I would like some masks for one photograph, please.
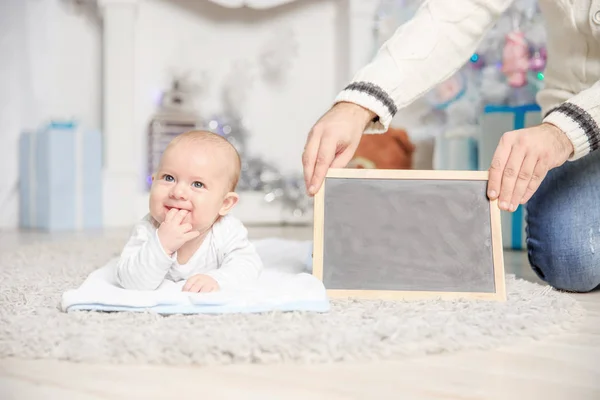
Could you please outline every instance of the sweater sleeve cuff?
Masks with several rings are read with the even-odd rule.
[[[574,161],[598,149],[600,142],[600,129],[597,123],[594,119],[586,110],[571,102],[565,102],[549,112],[547,116],[542,121],[554,125],[563,131],[573,144],[574,151],[568,161]]]
[[[335,103],[342,102],[350,102],[361,106],[371,111],[377,115],[375,119],[369,123],[365,130],[365,133],[384,133],[388,128],[392,120],[398,109],[390,95],[380,87],[373,83],[364,81],[358,81],[350,84],[341,92],[335,97]]]

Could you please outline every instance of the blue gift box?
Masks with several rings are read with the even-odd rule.
[[[541,124],[540,108],[536,103],[519,106],[500,106],[490,105],[486,106],[480,122],[479,151],[479,170],[488,170],[494,153],[503,134],[507,132]],[[525,208],[521,205],[513,213],[501,211],[502,234],[504,247],[519,250],[526,249],[525,216]]]
[[[103,223],[102,202],[102,140],[101,133],[97,131],[85,131],[79,128],[76,122],[53,122],[36,131],[25,132],[21,135],[19,145],[20,196],[20,227],[50,231],[58,231],[102,228]]]

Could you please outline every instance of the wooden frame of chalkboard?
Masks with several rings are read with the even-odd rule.
[[[329,169],[321,188],[314,199],[313,275],[323,282],[330,298],[394,299],[459,298],[505,301],[506,295],[500,214],[496,199],[492,201],[486,195],[488,171],[345,169]]]

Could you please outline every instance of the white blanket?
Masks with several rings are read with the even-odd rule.
[[[177,282],[165,281],[159,288],[153,291],[126,290],[116,285],[112,272],[117,259],[112,260],[99,269],[92,272],[79,288],[65,292],[62,298],[62,309],[66,312],[76,310],[121,311],[150,311],[162,314],[235,313],[263,312],[276,310],[285,311],[301,310],[306,311],[325,312],[329,311],[330,306],[323,283],[310,274],[311,242],[276,239],[264,239],[253,242],[264,263],[263,272],[255,285],[242,291],[222,291],[210,293],[191,293],[181,291],[185,281]]]

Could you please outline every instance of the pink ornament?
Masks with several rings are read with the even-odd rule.
[[[527,84],[527,72],[529,68],[529,55],[528,46],[524,36],[524,33],[519,31],[515,31],[508,34],[506,38],[506,42],[503,50],[502,71],[506,77],[509,85],[513,87],[521,87]]]
[[[530,69],[535,72],[540,72],[544,70],[545,69],[546,61],[544,57],[538,52],[536,52],[530,60]]]

